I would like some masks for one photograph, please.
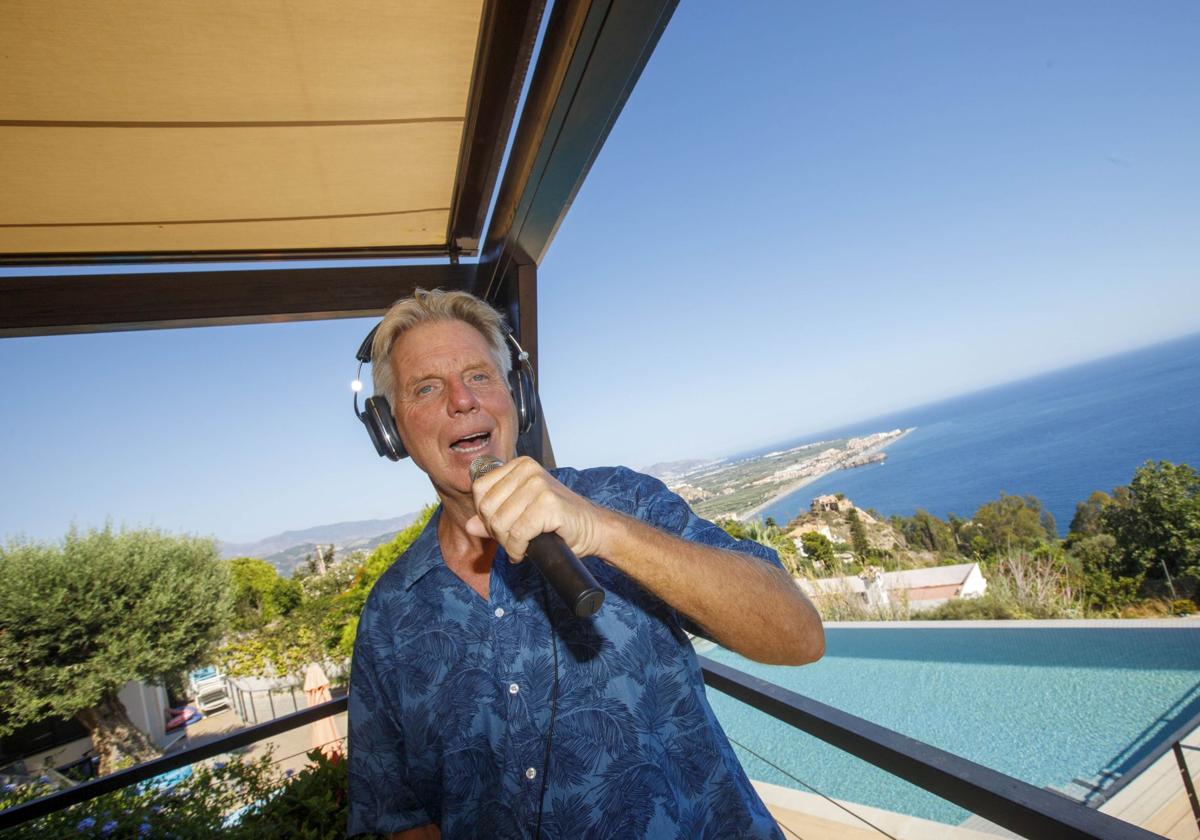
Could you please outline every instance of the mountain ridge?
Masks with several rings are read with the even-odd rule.
[[[341,551],[372,547],[379,544],[413,522],[418,515],[416,511],[392,518],[346,521],[281,532],[253,542],[235,543],[217,540],[218,548],[223,558],[244,557],[254,557],[271,561],[273,556],[286,554],[291,556],[298,547],[306,547],[304,554],[311,552],[317,545],[333,545],[336,551]]]

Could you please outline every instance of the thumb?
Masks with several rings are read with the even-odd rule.
[[[490,534],[479,516],[475,515],[470,518],[465,524],[465,528],[468,534],[482,538],[489,538]]]

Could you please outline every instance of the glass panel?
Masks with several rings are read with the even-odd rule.
[[[1185,623],[1142,622],[1076,623],[899,622],[827,626],[827,655],[819,663],[801,668],[764,667],[716,647],[703,652],[710,658],[996,770],[1138,823],[1145,822],[1147,780],[1138,783],[1144,791],[1136,796],[1121,789],[1145,770],[1148,759],[1167,751],[1153,767],[1158,800],[1184,795],[1169,749],[1173,733],[1200,712],[1200,627]],[[710,692],[710,702],[753,779],[797,789],[810,788],[827,796],[952,825],[964,823],[972,815],[718,692]]]

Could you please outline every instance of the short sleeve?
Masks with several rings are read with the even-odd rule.
[[[754,541],[735,539],[719,526],[696,515],[685,500],[670,490],[659,479],[622,467],[611,469],[587,495],[594,501],[637,518],[662,530],[687,540],[711,547],[739,552],[781,569],[784,568],[775,550]],[[691,633],[707,637],[706,633],[686,616],[678,614],[681,625]]]
[[[386,612],[381,610],[379,592],[373,590],[360,616],[352,660],[348,710],[349,813],[348,836],[370,832],[386,835],[432,822],[406,781],[403,731],[391,711],[398,708],[385,687],[392,648]]]
[[[774,550],[755,541],[735,539],[719,526],[696,515],[687,502],[670,490],[658,479],[628,471],[637,477],[637,495],[634,515],[650,524],[690,541],[717,548],[736,551],[749,555],[782,569],[783,565]]]

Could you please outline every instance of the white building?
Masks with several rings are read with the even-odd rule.
[[[879,606],[906,600],[910,611],[917,612],[934,608],[954,598],[978,597],[986,591],[987,583],[977,563],[960,564],[882,573],[871,584],[872,591],[868,594],[868,583],[859,575],[808,580],[797,578],[798,585],[810,596],[846,592],[858,595],[866,605]]]

